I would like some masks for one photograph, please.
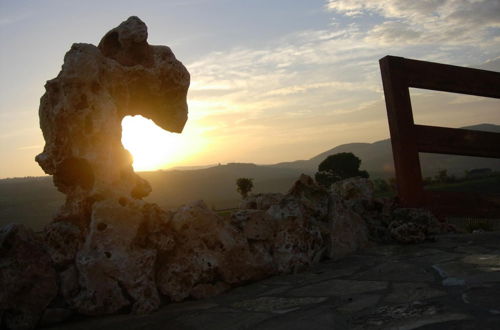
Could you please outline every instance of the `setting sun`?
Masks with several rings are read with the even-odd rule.
[[[162,168],[171,166],[185,158],[185,153],[188,137],[183,134],[177,134],[166,131],[155,125],[153,121],[140,116],[131,117],[127,115],[122,122],[122,144],[132,155],[134,160],[133,163],[134,170],[139,171],[156,170]]]

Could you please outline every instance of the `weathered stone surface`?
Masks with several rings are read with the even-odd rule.
[[[403,243],[416,243],[421,242],[429,238],[433,235],[441,233],[443,229],[441,223],[429,211],[421,209],[399,208],[392,211],[392,220],[388,227],[392,238],[397,241]]]
[[[258,194],[253,194],[244,199],[240,204],[239,209],[248,209],[267,210],[270,206],[278,203],[283,198],[283,194],[279,193],[262,193]]]
[[[7,328],[14,329],[30,329],[35,327],[39,320],[43,311],[57,294],[57,276],[50,257],[42,243],[35,235],[33,231],[21,225],[10,224],[0,229],[0,313]]]
[[[409,262],[403,262],[392,260],[380,263],[379,263],[379,264],[354,276],[355,279],[368,280],[381,280],[406,281],[410,276],[413,282],[431,282],[434,278],[433,274],[428,270]]]
[[[374,197],[374,187],[372,181],[365,178],[356,177],[334,182],[330,187],[330,191],[346,202],[358,200],[372,200]]]
[[[189,301],[174,303],[161,307],[159,311],[147,316],[127,315],[123,314],[98,318],[83,318],[77,322],[53,326],[49,329],[73,330],[90,329],[232,329],[244,328],[267,329],[463,329],[497,329],[500,322],[500,314],[497,307],[500,281],[442,289],[440,276],[431,276],[431,282],[421,282],[419,276],[413,277],[415,269],[430,270],[437,256],[454,250],[457,246],[470,247],[471,251],[484,250],[479,254],[463,252],[462,258],[457,259],[465,268],[484,267],[484,271],[495,272],[497,260],[500,232],[490,233],[482,240],[476,238],[476,234],[440,236],[438,241],[427,242],[416,245],[383,245],[378,249],[368,248],[357,254],[334,261],[326,261],[299,274],[284,274],[251,284],[241,286],[219,296],[200,301]],[[378,269],[366,274],[367,268],[389,263],[394,264],[379,275],[384,281],[354,280],[359,274],[368,278],[377,274]],[[401,276],[386,276],[392,272],[398,272]],[[415,263],[409,268],[408,263]],[[414,262],[416,256],[419,262]]]
[[[70,302],[78,293],[80,289],[78,279],[78,273],[77,269],[75,265],[72,265],[59,273],[59,286],[60,294],[66,302]]]
[[[151,312],[157,308],[160,302],[154,279],[154,268],[157,250],[140,247],[141,235],[141,226],[144,216],[141,207],[143,203],[131,201],[125,206],[121,206],[117,201],[107,200],[94,203],[89,232],[83,246],[77,254],[76,263],[79,274],[80,291],[73,303],[80,313],[89,314],[95,314],[112,313],[132,303],[133,311],[139,313]]]
[[[342,180],[331,185],[328,203],[327,242],[327,256],[330,258],[338,258],[354,252],[367,245],[369,237],[367,225],[361,215],[353,211],[353,205],[364,200],[371,200],[373,197],[373,186],[369,180],[360,178],[351,178],[353,179]]]
[[[80,228],[73,224],[61,221],[62,222],[55,222],[51,223],[44,228],[43,237],[47,251],[55,265],[63,267],[69,264],[73,263],[76,254],[83,240],[83,236]]]
[[[219,217],[204,204],[201,200],[180,208],[174,215],[171,222],[174,234],[175,248],[170,252],[161,254],[158,262],[157,281],[160,292],[176,302],[191,296],[206,296],[211,293],[217,294],[235,284],[258,279],[268,275],[272,272],[271,259],[267,251],[251,251],[247,240],[240,230],[224,219]]]
[[[326,300],[326,297],[260,297],[260,298],[236,302],[231,305],[232,307],[249,311],[260,312],[285,313],[292,311],[302,306],[320,303]]]
[[[418,301],[426,300],[431,298],[438,297],[446,295],[445,291],[440,290],[430,287],[428,284],[419,282],[404,282],[400,283],[393,283],[392,293],[385,297],[384,302],[391,303],[400,303]],[[408,279],[414,280],[411,276]]]
[[[123,200],[141,198],[150,192],[149,184],[134,173],[131,166],[132,159],[121,143],[121,121],[124,116],[139,114],[151,119],[162,128],[176,132],[181,132],[187,119],[186,93],[189,86],[189,74],[167,46],[151,46],[147,44],[147,27],[138,17],[131,17],[118,27],[107,33],[97,47],[89,44],[74,44],[67,54],[61,71],[56,78],[47,82],[45,94],[42,98],[39,111],[41,128],[46,142],[43,152],[35,158],[45,172],[54,176],[54,182],[58,189],[67,195],[67,202],[59,217],[84,226],[89,220],[93,200],[118,199]]]
[[[464,302],[480,308],[487,311],[489,313],[495,315],[500,315],[500,304],[498,298],[500,294],[500,286],[487,285],[480,287],[475,287],[467,289],[465,293],[463,293],[462,298]]]
[[[319,221],[326,216],[328,208],[328,195],[323,189],[316,185],[310,177],[303,175],[296,182],[288,194],[277,204],[273,205],[267,210],[265,215],[269,222],[276,223],[276,234],[272,242],[273,262],[279,272],[295,272],[301,270],[310,265],[319,261],[322,257],[325,249]]]
[[[367,315],[362,315],[353,323],[358,325],[352,328],[357,329],[368,329],[372,328],[385,329],[416,329],[424,326],[449,321],[470,319],[470,315],[459,313],[451,313],[446,311],[443,307],[438,304],[420,302],[415,300],[414,302],[396,305],[384,305],[377,308],[374,312]]]
[[[63,322],[68,319],[74,314],[71,310],[63,308],[47,308],[44,312],[40,321],[40,325],[42,326],[46,326],[55,324]]]
[[[239,210],[231,214],[231,223],[240,230],[241,230],[243,234],[248,240],[263,241],[270,241],[272,240],[276,230],[276,224],[274,221],[265,218],[265,212],[260,210],[245,209],[243,210]]]
[[[320,220],[324,219],[328,212],[328,204],[329,200],[327,191],[323,188],[316,184],[314,180],[309,176],[302,174],[299,178],[293,185],[286,196],[295,199],[301,206],[302,210],[306,212],[304,215],[315,220]]]
[[[471,254],[465,257],[460,260],[440,263],[433,265],[433,267],[443,279],[442,285],[461,285],[470,284],[475,285],[496,282],[500,282],[500,256],[496,253],[492,253],[488,254]]]
[[[342,299],[348,303],[341,305],[337,310],[342,313],[356,313],[373,306],[377,304],[380,299],[380,295],[374,294],[357,294],[359,295],[350,296],[346,299]]]
[[[388,282],[382,281],[363,281],[351,280],[333,279],[328,281],[312,284],[296,289],[290,291],[290,294],[294,296],[342,296],[365,293],[384,290],[388,287]]]
[[[167,46],[152,46],[147,43],[147,27],[138,17],[131,17],[103,37],[98,47],[88,44],[74,44],[65,57],[61,71],[56,78],[48,81],[39,107],[40,125],[46,142],[43,152],[35,158],[45,172],[52,175],[57,188],[67,196],[66,202],[56,217],[57,222],[46,227],[44,237],[51,257],[60,268],[69,268],[61,273],[61,293],[68,303],[80,313],[93,314],[113,313],[128,305],[137,313],[150,312],[158,307],[160,301],[154,277],[157,251],[167,251],[173,249],[173,239],[168,235],[168,213],[140,200],[152,190],[148,183],[133,172],[131,155],[121,145],[121,122],[124,116],[139,114],[151,119],[161,128],[175,132],[181,132],[187,119],[186,95],[190,80],[189,74]]]
[[[327,248],[326,253],[329,258],[338,258],[354,252],[366,246],[368,242],[368,228],[363,218],[344,205],[343,201],[333,194],[330,196],[330,204],[327,228]]]

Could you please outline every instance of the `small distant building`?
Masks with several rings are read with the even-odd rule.
[[[467,172],[466,177],[469,178],[479,178],[487,176],[491,174],[492,172],[493,171],[489,168],[480,168],[478,169],[472,169]]]

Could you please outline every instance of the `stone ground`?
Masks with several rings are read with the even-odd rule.
[[[45,329],[120,329],[297,329],[496,329],[500,329],[500,232],[470,234],[452,234],[439,236],[436,241],[413,245],[378,245],[369,247],[358,253],[336,261],[323,262],[304,272],[296,274],[275,276],[259,282],[236,288],[222,295],[208,299],[171,304],[150,315],[121,315],[76,319]]]

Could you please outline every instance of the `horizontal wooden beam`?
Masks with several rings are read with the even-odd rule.
[[[500,158],[500,133],[419,125],[414,124],[409,92],[409,87],[495,98],[500,98],[500,73],[408,59],[400,57],[386,56],[380,60],[380,64],[395,164],[399,201],[407,207],[425,207],[440,215],[475,216],[482,216],[498,218],[500,214],[500,194],[479,194],[429,191],[423,189],[420,169],[419,152],[464,155],[482,157]]]
[[[408,59],[404,59],[404,69],[407,79],[407,86],[417,88],[456,93],[472,95],[495,98],[500,98],[500,73],[496,72],[436,63]]]
[[[419,125],[415,125],[417,149],[421,152],[438,153],[447,154],[464,155],[480,157],[500,158],[500,134],[498,133],[471,130]]]

